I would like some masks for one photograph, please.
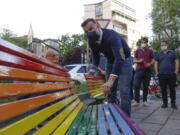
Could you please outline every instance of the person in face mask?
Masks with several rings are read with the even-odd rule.
[[[132,62],[130,58],[130,49],[127,44],[126,42],[119,34],[112,30],[99,28],[95,20],[90,18],[86,20],[85,20],[81,25],[87,37],[89,46],[92,51],[93,59],[93,64],[97,66],[99,65],[100,61],[100,53],[103,53],[106,58],[107,58],[106,73],[107,82],[102,86],[103,91],[105,95],[108,99],[108,102],[112,103],[116,103],[118,97],[117,96],[117,90],[121,91],[120,92],[121,98],[121,108],[126,114],[130,116],[131,112],[131,104],[130,91],[130,87],[132,75]]]
[[[141,41],[141,47],[136,50],[135,52],[134,61],[137,65],[134,77],[134,91],[135,101],[132,105],[132,106],[137,107],[141,106],[140,105],[140,92],[141,84],[143,84],[143,104],[146,108],[147,107],[150,105],[147,101],[148,92],[149,82],[150,84],[151,73],[150,66],[153,64],[154,60],[154,55],[152,50],[148,48],[148,39],[146,38],[142,38]]]
[[[175,104],[176,96],[175,86],[176,84],[176,79],[178,72],[179,66],[179,62],[177,57],[174,51],[168,50],[168,42],[166,41],[161,41],[161,52],[157,54],[155,61],[155,66],[154,64],[155,71],[158,76],[162,94],[163,103],[161,107],[163,108],[167,108],[168,106],[167,90],[167,86],[168,86],[170,90],[171,106],[173,109],[177,109],[176,102]]]

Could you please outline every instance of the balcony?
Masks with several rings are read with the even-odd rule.
[[[124,29],[114,26],[114,28],[113,29],[120,34],[125,35],[129,34],[128,33],[126,29]]]

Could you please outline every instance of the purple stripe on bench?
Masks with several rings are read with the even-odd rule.
[[[114,104],[114,106],[120,114],[128,124],[135,134],[136,135],[148,135],[141,129],[140,129],[138,125],[132,120],[120,109],[118,105]]]

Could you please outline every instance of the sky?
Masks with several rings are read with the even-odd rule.
[[[50,38],[57,38],[61,35],[68,33],[70,34],[83,33],[82,29],[81,29],[80,25],[83,20],[84,10],[84,4],[88,4],[103,1],[101,0],[0,0],[1,5],[0,12],[0,28],[6,28],[11,30],[19,36],[27,35],[31,23],[34,32],[34,36],[41,39]],[[151,0],[121,0],[126,4],[136,10],[137,17],[139,24],[139,30],[143,36],[152,36],[151,27],[151,20],[148,18],[151,11]]]

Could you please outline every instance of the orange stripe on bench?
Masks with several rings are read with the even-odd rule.
[[[63,72],[57,69],[56,69],[42,65],[26,59],[13,55],[0,51],[0,64],[3,65],[9,66],[12,67],[16,67],[24,69],[32,70],[34,71],[47,73],[54,74],[58,75],[65,76],[69,77],[70,76],[67,72]]]
[[[2,121],[6,120],[15,116],[23,113],[38,107],[51,102],[61,98],[69,95],[75,92],[74,90],[65,90],[67,91],[58,92],[51,94],[49,94],[41,96],[36,97],[23,100],[21,100],[0,105],[0,121]]]
[[[34,83],[30,84],[0,84],[0,98],[10,97],[15,96],[25,95],[32,94],[36,93],[45,92],[61,89],[70,88],[74,85],[73,84],[59,83]]]
[[[57,82],[61,81],[66,82],[66,81],[70,81],[70,78],[66,77],[56,76],[58,75],[53,75],[42,73],[40,73],[32,71],[24,70],[22,69],[12,68],[5,66],[0,66],[0,79],[9,79],[7,80],[12,79],[10,80],[15,79],[21,80],[32,81],[57,81]]]

